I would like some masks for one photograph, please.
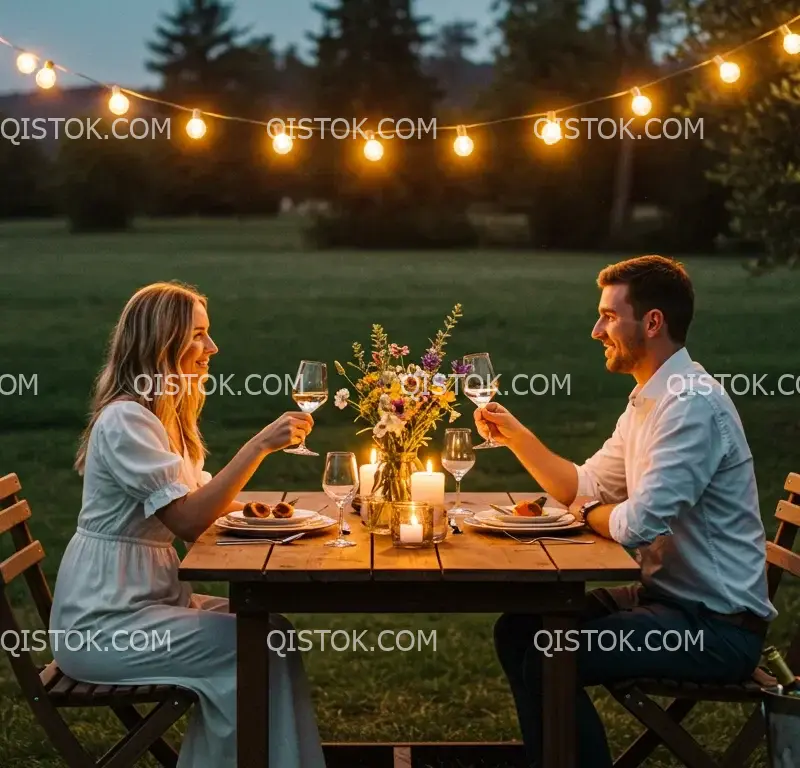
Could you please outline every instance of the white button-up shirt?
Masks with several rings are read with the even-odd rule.
[[[701,603],[714,612],[728,614],[748,610],[768,620],[778,615],[768,598],[766,578],[765,532],[760,514],[753,460],[737,411],[722,387],[682,348],[668,359],[645,385],[634,389],[612,435],[598,452],[578,468],[579,493],[616,505],[610,516],[610,535],[622,545],[636,550],[642,569],[642,584],[678,598]]]

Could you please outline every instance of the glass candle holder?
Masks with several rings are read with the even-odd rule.
[[[437,506],[433,508],[433,539],[434,543],[440,543],[446,540],[449,525],[448,516],[445,508]]]
[[[435,544],[433,538],[434,530],[433,508],[430,504],[422,502],[391,502],[391,533],[393,546],[400,548],[416,548],[431,547]]]
[[[376,535],[389,535],[391,523],[392,503],[387,501],[379,494],[362,495],[360,515],[368,531]]]

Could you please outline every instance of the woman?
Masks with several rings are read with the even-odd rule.
[[[228,612],[227,600],[192,593],[189,584],[178,580],[179,558],[172,544],[175,537],[191,542],[228,511],[242,508],[234,500],[267,455],[301,441],[314,425],[310,415],[288,412],[253,437],[214,478],[202,470],[206,451],[197,425],[204,398],[201,383],[208,374],[209,360],[219,350],[210,338],[206,298],[178,283],[158,283],[141,289],[128,302],[113,333],[107,363],[97,379],[91,416],[77,455],[76,467],[84,479],[82,505],[77,530],[66,550],[58,574],[51,620],[52,630],[91,632],[97,643],[54,647],[55,660],[67,675],[94,684],[178,684],[199,693],[180,754],[179,768],[233,768],[236,764],[236,617]],[[270,764],[284,768],[315,768],[325,763],[300,655],[274,656],[270,657]],[[131,643],[141,649],[144,636],[138,630],[163,639],[168,631],[169,643],[143,650],[115,650]],[[292,625],[276,616],[274,628],[286,630]]]

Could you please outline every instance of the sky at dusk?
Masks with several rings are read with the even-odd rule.
[[[142,66],[146,56],[145,42],[150,39],[161,14],[177,8],[177,0],[39,0],[25,2],[6,0],[0,3],[0,36],[18,45],[50,58],[70,69],[82,72],[104,82],[114,82],[133,88],[157,83]],[[312,0],[236,0],[234,21],[241,26],[252,25],[253,34],[271,34],[279,48],[297,42],[301,51],[309,49],[304,32],[319,30],[319,16],[312,8]],[[488,30],[492,21],[490,0],[415,0],[415,14],[430,17],[435,24],[458,19],[476,20],[479,26],[481,44],[474,54],[477,58],[488,58],[491,48]],[[16,53],[0,45],[0,93],[30,90],[32,79],[18,73],[15,64]],[[60,82],[80,84],[78,80],[62,75]]]

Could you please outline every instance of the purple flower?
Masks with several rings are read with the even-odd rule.
[[[453,360],[451,364],[453,372],[457,375],[466,375],[472,371],[472,365],[464,363],[458,360]]]
[[[427,371],[433,371],[437,369],[441,362],[441,358],[433,349],[429,349],[422,358],[422,366]]]
[[[402,415],[404,411],[404,406],[405,404],[403,399],[396,399],[391,402],[393,409],[398,415]]]

